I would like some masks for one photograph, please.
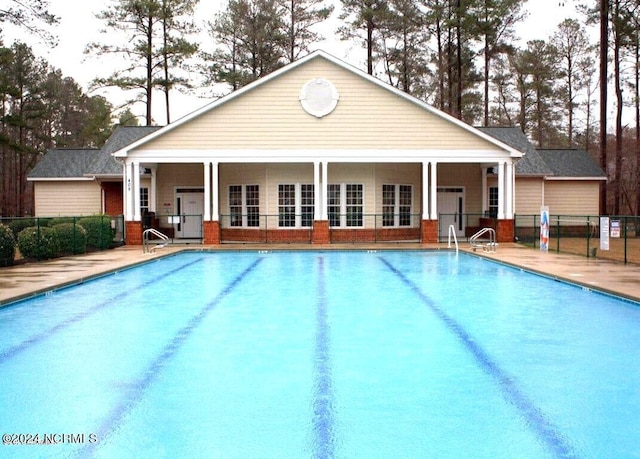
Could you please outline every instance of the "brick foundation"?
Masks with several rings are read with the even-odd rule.
[[[436,243],[439,241],[438,226],[438,220],[422,220],[421,229],[421,243]]]
[[[203,224],[203,243],[206,244],[219,245],[221,242],[221,232],[220,223],[217,221],[204,221]]]
[[[318,220],[314,222],[313,226],[312,239],[312,244],[330,244],[329,221],[327,220]]]
[[[514,242],[515,238],[515,230],[514,219],[504,220],[497,220],[496,229],[496,239],[498,243]]]
[[[233,228],[222,228],[220,232],[220,241],[246,243],[303,243],[307,244],[311,242],[312,237],[312,233],[310,229],[273,229],[269,230],[259,229]]]
[[[349,229],[342,228],[338,229],[330,229],[330,243],[337,243],[380,242],[388,242],[415,241],[420,239],[420,228],[401,228],[357,229]]]
[[[142,222],[138,221],[125,221],[125,244],[130,245],[142,245]]]

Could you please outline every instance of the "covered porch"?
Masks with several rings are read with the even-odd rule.
[[[342,155],[314,152],[319,159],[304,158],[315,154],[293,154],[278,161],[257,157],[241,163],[224,155],[212,155],[215,159],[175,162],[175,158],[124,159],[124,208],[127,244],[141,244],[143,230],[151,225],[175,239],[198,239],[208,245],[228,242],[257,243],[296,243],[325,244],[351,242],[438,242],[452,224],[460,238],[466,237],[476,221],[462,223],[464,214],[477,214],[478,218],[491,217],[497,231],[499,242],[513,242],[514,159],[500,152],[492,157],[475,158],[444,152],[432,159],[425,160],[426,152],[385,152],[342,153]]]

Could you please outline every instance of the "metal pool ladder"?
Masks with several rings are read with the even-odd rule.
[[[474,252],[479,248],[480,248],[485,252],[495,253],[497,249],[496,234],[494,228],[485,227],[480,230],[470,237],[469,241]],[[480,237],[486,235],[484,234],[488,234],[488,242],[484,242],[486,239],[479,241]]]
[[[143,253],[154,253],[156,249],[166,247],[169,243],[169,238],[164,234],[157,230],[153,228],[148,228],[143,233]],[[155,236],[163,242],[155,243],[151,243],[149,237],[151,235]]]

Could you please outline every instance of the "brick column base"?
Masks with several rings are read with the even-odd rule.
[[[221,230],[219,221],[203,221],[203,243],[217,245],[221,244]]]
[[[503,219],[501,220],[497,220],[496,231],[496,239],[498,243],[514,242],[515,238],[515,227],[513,219]]]
[[[438,220],[422,220],[421,227],[421,243],[437,243],[439,238],[438,231]]]
[[[142,222],[138,221],[125,221],[125,245],[142,245],[142,233],[143,231],[142,226]]]
[[[327,220],[322,221],[316,220],[313,224],[312,240],[312,244],[329,244],[330,242],[329,225],[329,221]]]

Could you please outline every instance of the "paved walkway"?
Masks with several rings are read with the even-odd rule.
[[[117,249],[35,263],[28,263],[6,268],[0,268],[0,306],[21,299],[25,298],[67,285],[81,283],[99,275],[116,271],[182,250],[204,249],[209,250],[341,250],[429,249],[434,250],[446,249],[446,244],[353,244],[323,246],[301,245],[247,245],[225,244],[221,246],[208,246],[196,245],[182,246],[176,245],[159,250],[154,254],[143,254],[141,246],[125,246]],[[547,253],[514,244],[501,244],[496,253],[476,253],[479,255],[545,275],[553,278],[562,279],[594,289],[600,290],[640,302],[640,266],[624,264],[563,254]],[[470,251],[469,245],[462,244],[461,250]]]

